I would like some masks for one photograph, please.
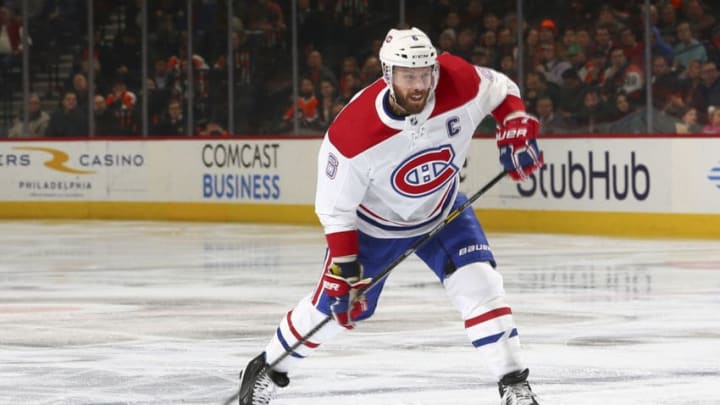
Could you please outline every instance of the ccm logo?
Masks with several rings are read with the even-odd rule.
[[[497,139],[498,140],[518,138],[522,138],[526,136],[527,134],[527,129],[525,128],[515,129],[516,128],[512,128],[504,131],[498,134]]]

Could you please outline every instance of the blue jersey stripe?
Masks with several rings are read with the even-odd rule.
[[[444,214],[448,206],[454,202],[453,196],[455,193],[455,189],[457,185],[457,181],[453,179],[453,184],[448,193],[448,197],[444,202],[438,214],[423,222],[415,225],[405,226],[397,226],[385,225],[366,215],[359,211],[357,211],[358,218],[377,228],[388,231],[400,231],[411,230],[423,227],[435,221]]]

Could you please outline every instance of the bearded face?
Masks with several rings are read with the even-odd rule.
[[[420,113],[424,108],[428,100],[433,83],[433,67],[410,68],[404,67],[396,67],[393,73],[393,87],[396,104],[403,110],[404,114],[410,115]]]

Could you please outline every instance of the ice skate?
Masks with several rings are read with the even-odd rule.
[[[289,383],[289,379],[286,373],[277,372],[266,368],[267,365],[264,352],[248,363],[246,367],[240,374],[239,405],[268,405],[275,396],[278,387],[286,387]]]
[[[504,376],[498,383],[499,390],[501,397],[501,405],[539,405],[533,392],[527,380],[530,371],[526,368],[525,370],[511,373]]]

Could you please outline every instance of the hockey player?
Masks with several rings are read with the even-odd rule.
[[[539,123],[526,113],[516,85],[504,75],[491,69],[474,66],[451,54],[437,55],[435,47],[421,29],[389,30],[379,53],[384,76],[355,95],[328,129],[319,152],[315,208],[325,233],[328,246],[322,278],[315,289],[284,316],[264,352],[252,360],[240,374],[239,403],[243,405],[264,405],[270,403],[277,387],[289,385],[288,372],[320,346],[373,314],[385,280],[361,294],[357,293],[416,240],[443,220],[451,210],[468,199],[458,191],[459,171],[463,164],[475,129],[486,115],[492,114],[498,123],[497,140],[502,165],[513,179],[522,180],[542,166],[543,160],[535,139]],[[510,308],[505,300],[502,280],[482,228],[472,210],[466,210],[414,252],[438,277],[461,316],[470,342],[485,358],[491,372],[498,382],[502,405],[538,405],[527,381],[528,371],[521,359],[519,338]],[[294,350],[290,349],[330,314],[334,318]]]

